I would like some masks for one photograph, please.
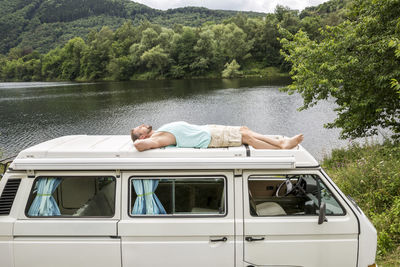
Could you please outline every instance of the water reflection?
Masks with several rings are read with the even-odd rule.
[[[307,111],[298,112],[297,108],[302,104],[302,99],[297,95],[290,96],[277,90],[288,80],[276,81],[267,85],[265,80],[258,79],[232,80],[202,80],[145,81],[86,84],[48,84],[39,86],[34,83],[25,83],[26,86],[0,83],[0,149],[4,151],[3,157],[17,153],[22,149],[34,144],[56,137],[72,134],[128,134],[131,127],[144,122],[152,124],[154,128],[171,121],[182,120],[197,124],[206,124],[245,125],[259,132],[269,134],[281,134],[290,136],[301,132],[305,134],[304,146],[319,158],[330,151],[332,147],[343,146],[346,142],[338,140],[338,130],[325,130],[322,125],[335,119],[332,103],[326,101]]]

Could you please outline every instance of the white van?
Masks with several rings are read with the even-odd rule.
[[[163,148],[140,152],[136,151],[129,136],[94,136],[78,135],[58,138],[36,145],[21,152],[11,164],[0,183],[0,267],[99,267],[216,266],[220,267],[247,266],[367,267],[374,266],[378,233],[354,201],[344,195],[321,168],[316,160],[301,146],[292,150],[256,150],[247,146],[211,149]]]

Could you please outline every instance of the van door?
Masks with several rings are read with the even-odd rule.
[[[316,267],[357,266],[358,238],[358,221],[354,214],[326,179],[317,170],[303,171],[297,171],[283,172],[279,171],[265,172],[256,171],[252,172],[245,172],[243,176],[244,208],[244,260],[248,265],[261,266],[299,266]],[[318,225],[318,220],[321,203],[326,203],[326,221]]]
[[[117,226],[122,242],[122,263],[123,267],[146,266],[152,267],[179,266],[207,266],[230,267],[234,266],[234,221],[232,172],[169,172],[126,172],[122,174],[123,192],[123,206],[122,219]]]
[[[34,179],[27,179],[23,181],[29,183],[24,201],[25,205],[14,226],[14,255],[15,267],[39,266],[44,267],[84,267],[93,266],[100,267],[121,266],[120,241],[117,237],[117,223],[120,217],[120,200],[116,193],[120,190],[120,179],[116,178],[115,173],[50,173],[39,173]]]

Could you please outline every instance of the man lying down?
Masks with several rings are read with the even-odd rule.
[[[152,130],[152,126],[144,124],[138,126],[131,130],[131,137],[137,150],[141,151],[173,145],[182,148],[214,148],[221,147],[240,146],[246,144],[258,149],[290,149],[295,148],[298,144],[302,142],[304,138],[302,134],[299,134],[290,138],[280,139],[271,138],[255,132],[244,126],[203,125],[196,125],[181,121],[165,124],[155,131]]]

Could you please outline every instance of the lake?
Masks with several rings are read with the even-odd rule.
[[[302,98],[299,94],[289,95],[278,90],[288,82],[287,80],[269,81],[262,79],[237,79],[233,80],[209,79],[199,79],[197,80],[176,80],[113,82],[83,84],[75,83],[0,83],[0,150],[3,158],[17,154],[22,149],[46,140],[66,135],[80,134],[101,135],[114,134],[121,135],[128,134],[131,128],[142,123],[152,124],[155,130],[164,123],[181,120],[196,124],[246,125],[252,130],[266,134],[276,134],[290,136],[304,132],[305,138],[303,145],[320,160],[334,148],[346,146],[349,142],[338,139],[339,129],[324,129],[323,125],[334,120],[336,115],[333,110],[335,106],[332,101],[324,101],[309,110],[299,112],[297,109],[302,105]]]

